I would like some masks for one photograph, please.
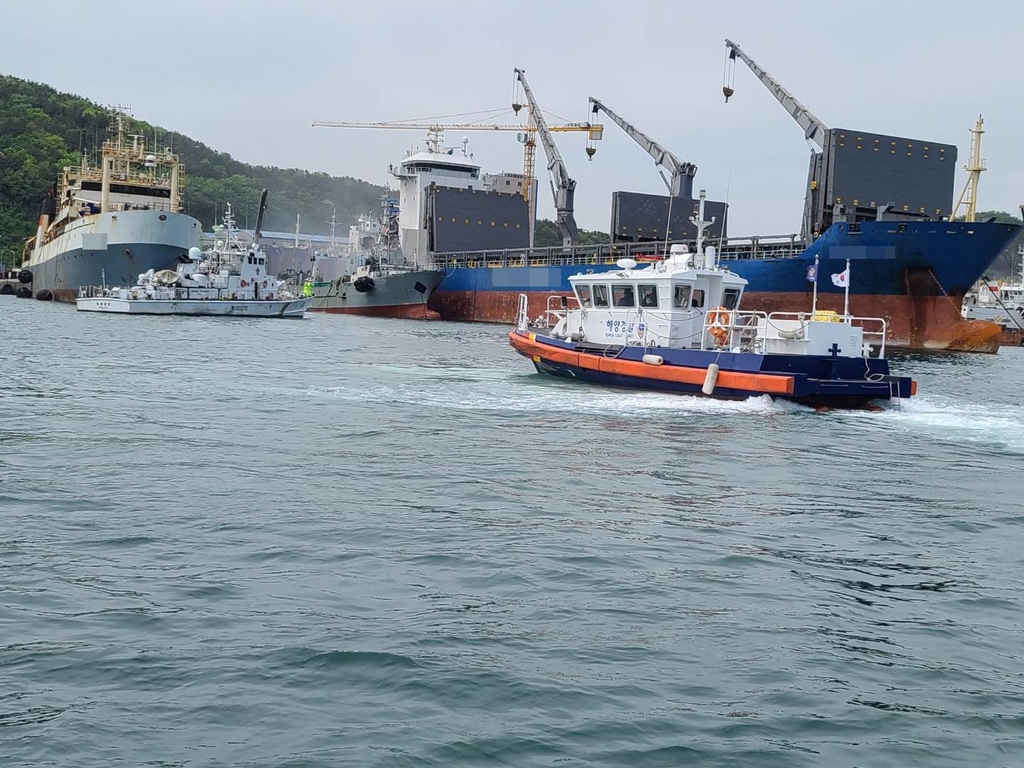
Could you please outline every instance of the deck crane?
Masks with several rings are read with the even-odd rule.
[[[528,111],[528,118],[524,138],[524,193],[532,178],[535,161],[536,139],[539,134],[547,159],[549,175],[556,211],[556,223],[565,246],[577,245],[579,238],[578,228],[574,216],[574,193],[577,182],[569,177],[567,169],[551,134],[552,130],[547,124],[526,79],[524,70],[516,68],[514,72],[516,80],[522,89]],[[601,139],[601,126],[584,123],[578,130],[587,130],[590,140]],[[515,97],[511,108],[517,115],[524,105]],[[588,147],[588,155],[593,156],[592,147]]]
[[[793,118],[804,130],[806,139],[814,143],[820,151],[824,148],[827,126],[792,94],[768,73],[736,44],[726,38],[725,43],[728,50],[727,73],[723,89],[726,101],[734,92],[735,62],[737,58],[744,62]]]
[[[659,167],[658,171],[672,196],[690,199],[693,197],[693,179],[697,169],[694,164],[680,160],[676,155],[665,149],[631,124],[622,118],[595,97],[589,98],[595,120],[599,112],[604,112],[610,120],[618,126],[654,159],[655,165]],[[660,168],[666,169],[671,176],[667,178]]]

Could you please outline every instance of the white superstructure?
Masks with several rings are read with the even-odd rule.
[[[469,139],[464,137],[459,147],[443,147],[439,133],[431,133],[427,139],[427,149],[422,151],[410,151],[398,165],[389,169],[398,181],[399,228],[401,248],[408,263],[421,266],[430,263],[429,231],[425,224],[428,214],[428,191],[432,185],[460,189],[468,189],[509,194],[522,194],[523,175],[514,173],[484,174],[469,151]],[[531,198],[530,222],[535,218],[536,192],[537,185],[534,179]]]

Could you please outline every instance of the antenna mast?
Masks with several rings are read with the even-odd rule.
[[[950,216],[950,222],[954,219],[961,206],[965,206],[965,222],[972,222],[976,220],[976,214],[977,194],[981,173],[986,170],[986,162],[981,156],[982,133],[984,133],[982,116],[979,114],[977,121],[972,129],[971,154],[968,162],[964,167],[968,174],[967,180],[959,199]]]

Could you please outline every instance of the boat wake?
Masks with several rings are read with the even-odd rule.
[[[940,440],[961,443],[965,441],[1004,449],[1017,454],[1024,454],[1024,409],[1008,405],[992,404],[984,405],[966,402],[944,402],[938,399],[923,399],[919,397],[903,403],[902,407],[875,414],[894,426],[927,434]]]
[[[643,392],[587,386],[530,375],[491,369],[474,369],[443,367],[386,366],[386,372],[395,375],[391,381],[371,387],[362,387],[346,385],[308,388],[303,391],[309,397],[357,402],[403,405],[478,412],[583,414],[648,419],[651,412],[672,413],[772,415],[793,412],[813,412],[808,408],[764,395],[734,401],[671,393]]]

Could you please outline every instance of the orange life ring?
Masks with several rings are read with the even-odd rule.
[[[247,287],[248,283],[244,279],[240,281],[240,287],[244,288]]]
[[[719,306],[707,314],[707,322],[709,326],[709,332],[717,346],[723,346],[726,342],[728,338],[732,320],[730,312],[723,306]]]

